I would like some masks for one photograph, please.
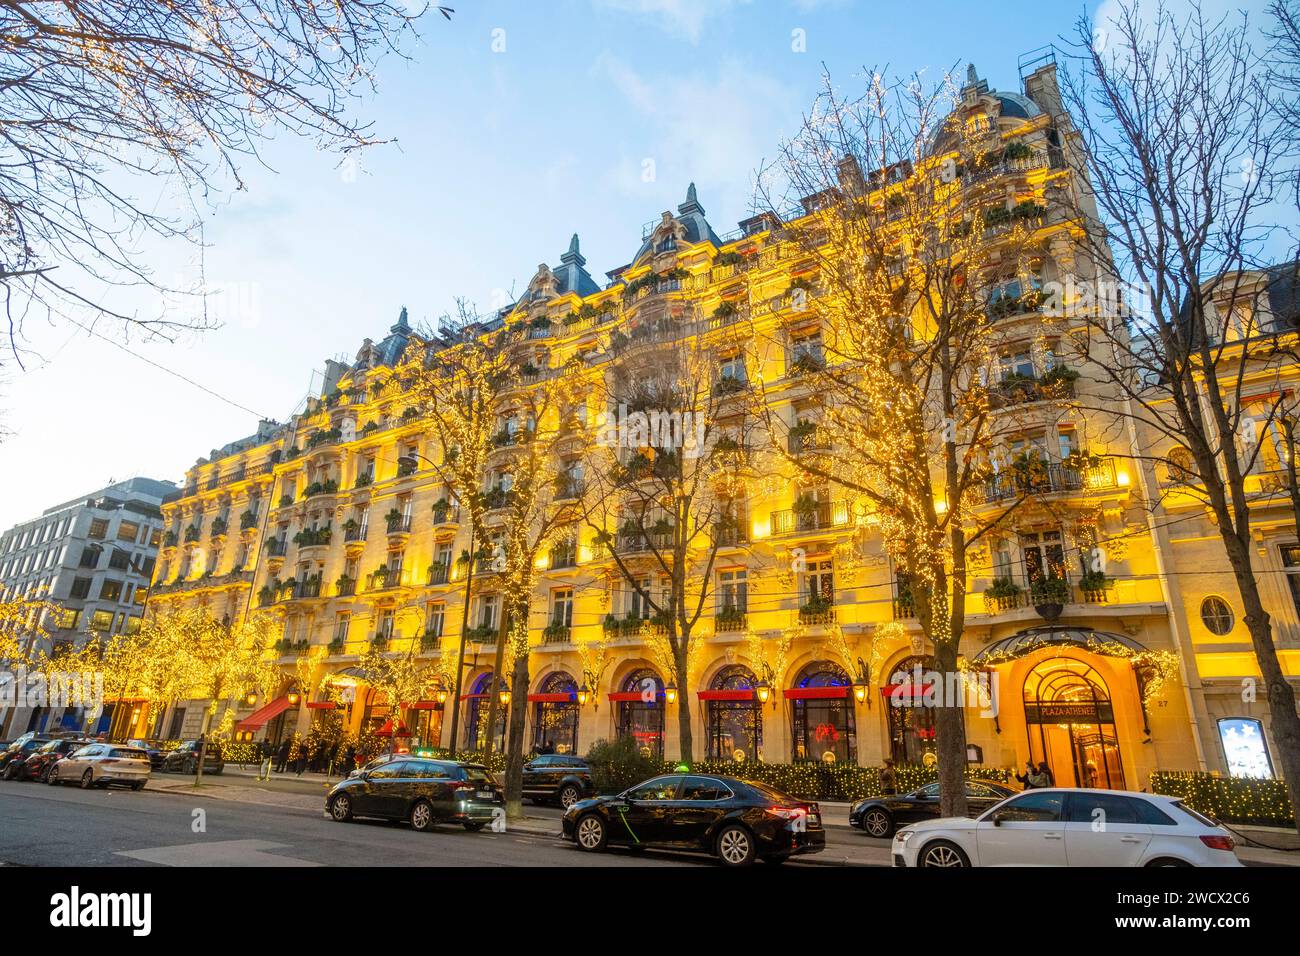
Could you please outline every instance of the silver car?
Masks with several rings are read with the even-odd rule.
[[[107,743],[94,743],[72,753],[52,766],[47,781],[50,785],[76,782],[83,789],[99,786],[120,785],[142,790],[150,777],[151,767],[148,753],[142,749]]]

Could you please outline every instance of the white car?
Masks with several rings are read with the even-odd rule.
[[[1002,801],[975,818],[953,817],[920,822],[898,830],[891,850],[895,867],[1057,866],[1135,867],[1140,866],[1241,866],[1233,850],[1235,843],[1228,831],[1173,797],[1141,793],[1100,790],[1043,788],[1024,791]]]
[[[81,748],[52,765],[47,781],[50,785],[75,782],[84,789],[99,786],[122,785],[137,790],[143,789],[150,775],[151,767],[148,753],[142,749],[106,743],[96,743]]]

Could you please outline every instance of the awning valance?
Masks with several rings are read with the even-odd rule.
[[[389,737],[393,736],[402,737],[408,737],[412,736],[405,723],[401,720],[397,721],[396,731],[394,734],[394,723],[390,718],[378,729],[373,734],[378,737]]]
[[[612,692],[607,695],[609,701],[614,702],[636,702],[643,701],[643,694],[638,691],[622,691],[620,692]],[[658,690],[655,695],[654,700],[662,700],[664,697],[664,691]]]
[[[1146,651],[1145,646],[1127,635],[1081,627],[1044,626],[1026,629],[988,645],[970,660],[972,666],[990,666],[1024,656],[1045,647],[1075,647],[1101,655],[1126,658]]]
[[[307,703],[308,709],[319,710],[331,710],[336,709],[338,705],[335,701],[312,701]]]
[[[530,693],[527,698],[530,703],[576,703],[576,692],[565,692],[563,693]]]
[[[848,696],[851,690],[849,686],[833,686],[790,688],[784,691],[785,698],[790,700],[813,699],[842,699]]]
[[[255,731],[260,729],[273,719],[291,707],[288,696],[282,696],[274,700],[244,719],[236,723],[235,729],[242,731]]]
[[[736,690],[704,690],[696,692],[698,699],[705,701],[752,701],[756,699],[755,691],[751,689],[738,689]]]
[[[409,710],[433,710],[440,709],[443,705],[435,700],[420,700],[408,706]]]

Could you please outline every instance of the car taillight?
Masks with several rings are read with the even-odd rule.
[[[1235,846],[1235,842],[1232,837],[1225,835],[1203,835],[1199,837],[1203,844],[1212,849],[1227,851],[1232,851]]]
[[[769,807],[766,812],[777,817],[788,820],[794,820],[803,817],[806,812],[803,808]]]

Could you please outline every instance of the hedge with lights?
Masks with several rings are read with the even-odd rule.
[[[1225,777],[1203,772],[1154,771],[1150,779],[1152,792],[1182,798],[1188,806],[1221,822],[1248,825],[1295,827],[1295,817],[1284,782],[1272,779]]]
[[[760,782],[798,798],[849,802],[881,795],[879,779],[881,767],[863,767],[847,763],[825,764],[818,762],[779,764],[761,762],[699,761],[690,766],[691,772],[715,774]],[[938,780],[938,768],[914,764],[903,764],[894,766],[897,793],[906,793]],[[1005,783],[1011,779],[1012,773],[1008,768],[968,767],[964,771],[967,778],[999,781]],[[674,772],[682,764],[667,762],[662,772]]]

